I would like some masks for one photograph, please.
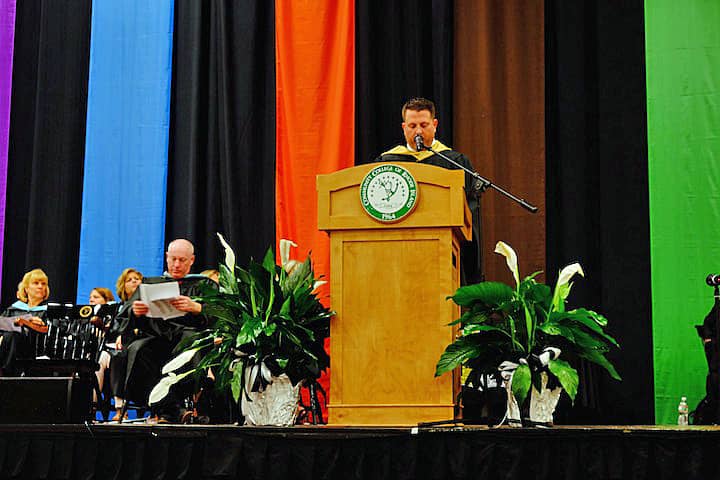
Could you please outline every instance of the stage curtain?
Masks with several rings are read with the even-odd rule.
[[[10,107],[12,76],[12,69],[16,4],[15,0],[0,0],[0,231],[4,231],[5,217],[7,170],[9,135]],[[3,238],[0,234],[0,265],[2,264]]]
[[[399,0],[391,2],[380,0],[357,1],[356,8],[356,95],[357,100],[356,117],[356,164],[369,163],[382,153],[399,144],[406,143],[401,128],[401,106],[411,97],[424,97],[432,100],[436,104],[439,123],[437,137],[448,146],[453,147],[453,2],[441,0]]]
[[[93,1],[85,156],[77,297],[77,303],[86,303],[91,290],[96,286],[113,287],[123,268],[134,267],[147,276],[162,274],[163,266],[170,86],[173,25],[173,0],[160,0],[144,3],[107,2]]]
[[[6,216],[4,239],[2,304],[6,305],[15,299],[17,285],[24,272],[36,267],[44,268],[50,279],[51,299],[70,301],[76,298],[76,286],[79,242],[87,95],[88,62],[90,42],[90,0],[66,2],[43,0],[17,3],[10,122]]]
[[[693,326],[701,323],[713,304],[713,290],[706,285],[704,279],[708,274],[720,272],[720,109],[720,35],[717,27],[720,23],[720,4],[713,2],[694,2],[680,4],[667,0],[645,1],[647,58],[647,90],[650,210],[650,251],[652,279],[652,303],[656,421],[667,425],[677,421],[677,407],[681,396],[686,396],[692,409],[706,395],[705,380],[707,369],[704,351]]]
[[[673,431],[669,430],[583,428],[474,430],[441,426],[412,435],[409,429],[316,428],[308,427],[196,427],[190,426],[118,427],[113,425],[37,426],[13,425],[0,429],[0,479],[89,479],[268,480],[283,479],[310,480],[435,480],[439,479],[468,480],[536,480],[566,479],[601,480],[714,479],[720,476],[719,447],[716,430]]]
[[[570,306],[583,306],[602,313],[609,319],[608,332],[618,340],[622,349],[610,356],[624,381],[616,383],[601,369],[590,367],[581,372],[581,386],[573,414],[564,420],[570,422],[653,424],[652,336],[650,310],[650,284],[645,76],[643,2],[568,2],[561,0],[546,0],[545,4],[546,46],[547,265],[551,276],[569,262],[578,261],[584,267],[585,279],[576,278],[570,297]]]
[[[457,0],[455,4],[454,101],[455,147],[470,157],[477,172],[518,196],[539,207],[539,212],[534,215],[490,188],[481,198],[483,269],[487,280],[514,282],[503,258],[493,254],[496,243],[501,240],[511,245],[517,251],[521,276],[546,269],[545,202],[545,170],[544,4],[542,0]],[[554,279],[558,272],[548,272],[548,277]]]
[[[302,260],[311,250],[316,277],[322,275],[329,281],[329,241],[327,235],[317,230],[317,202],[316,175],[330,173],[353,165],[354,161],[355,15],[354,2],[349,0],[278,0],[276,4],[277,132],[276,148],[277,162],[276,193],[276,239],[292,239],[299,247],[291,256]],[[328,303],[329,285],[325,285],[317,292],[322,302]],[[320,384],[329,393],[328,372],[320,380]]]
[[[217,267],[221,248],[215,232],[222,232],[235,249],[240,264],[244,266],[251,255],[260,261],[265,251],[275,240],[275,110],[274,3],[263,0],[219,1],[176,0],[174,39],[166,239],[187,238],[196,245],[195,272]]]

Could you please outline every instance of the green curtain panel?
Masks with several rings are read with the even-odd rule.
[[[645,4],[646,28],[650,225],[655,395],[656,422],[660,424],[676,423],[680,396],[687,396],[692,409],[704,395],[707,368],[702,346],[693,326],[701,323],[712,305],[712,290],[703,280],[709,272],[720,273],[720,31],[720,2],[704,1],[647,0]]]

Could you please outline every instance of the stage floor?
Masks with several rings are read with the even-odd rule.
[[[91,424],[87,425],[0,425],[0,478],[78,478],[89,479],[162,478],[213,479],[217,478],[260,479],[290,478],[295,479],[393,479],[516,478],[521,479],[692,478],[703,479],[720,478],[720,427],[694,426],[557,426],[549,429],[469,426],[420,428],[404,427],[297,426],[289,428],[273,427],[122,424]]]

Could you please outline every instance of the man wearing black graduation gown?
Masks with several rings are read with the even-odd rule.
[[[420,134],[423,139],[423,144],[448,157],[469,170],[474,170],[472,164],[466,156],[451,149],[434,138],[438,125],[434,102],[423,98],[413,98],[404,104],[402,110],[402,127],[406,144],[397,146],[383,153],[373,161],[378,162],[415,162],[437,166],[448,169],[457,169],[459,168],[440,156],[428,150],[418,151],[415,145],[415,137]],[[480,230],[478,197],[474,187],[476,181],[467,173],[465,179],[465,186],[466,198],[473,217],[472,241],[464,243],[461,247],[461,283],[465,285],[480,282],[482,278],[480,247]]]
[[[180,341],[208,325],[208,319],[202,312],[202,304],[194,301],[190,297],[199,295],[201,284],[215,285],[205,277],[189,273],[195,258],[193,245],[188,240],[178,239],[170,243],[166,252],[167,272],[161,277],[145,277],[142,283],[157,283],[175,281],[179,283],[180,295],[171,301],[173,306],[186,314],[182,316],[166,320],[159,318],[148,317],[149,308],[147,304],[139,299],[140,287],[130,300],[132,307],[120,315],[127,315],[126,319],[120,318],[140,336],[127,346],[128,360],[126,383],[126,394],[128,399],[143,405],[147,404],[150,391],[160,381],[162,367],[172,358],[174,349]],[[180,418],[182,401],[186,395],[192,394],[192,385],[187,384],[174,385],[167,397],[153,408],[159,419],[169,422],[177,422]]]

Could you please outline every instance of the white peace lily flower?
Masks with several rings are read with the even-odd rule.
[[[198,347],[194,349],[188,350],[181,353],[174,358],[169,361],[162,369],[162,374],[167,374],[175,371],[190,362],[196,352],[200,350]]]
[[[557,282],[557,287],[568,283],[575,274],[579,274],[584,277],[584,273],[580,264],[576,262],[563,268],[560,273]]]
[[[513,275],[518,286],[520,282],[519,277],[518,265],[516,252],[507,244],[502,241],[498,241],[495,248],[494,252],[502,255],[506,258],[506,262]]]
[[[167,396],[171,387],[189,375],[193,373],[192,369],[191,371],[178,375],[171,373],[167,376],[162,378],[152,390],[149,396],[149,404],[151,405],[159,402]]]
[[[301,264],[299,261],[294,260],[290,260],[283,264],[282,267],[288,275],[289,274],[292,273],[295,268]]]
[[[553,310],[562,311],[564,308],[564,303],[570,291],[571,284],[569,283],[571,279],[575,274],[579,274],[584,277],[584,273],[580,264],[576,262],[563,268],[560,273],[554,290],[552,304]]]
[[[291,247],[297,247],[297,244],[290,240],[285,239],[281,239],[279,243],[281,266],[287,271],[286,265],[291,262],[290,257],[290,251]],[[296,260],[292,262],[297,263]]]
[[[261,367],[260,372],[262,376],[263,379],[267,381],[271,381],[272,377],[272,375],[269,368],[268,368],[264,362],[261,362]]]
[[[217,234],[225,250],[225,263],[230,271],[234,272],[235,263],[236,259],[235,258],[235,254],[233,250],[220,233]]]

